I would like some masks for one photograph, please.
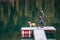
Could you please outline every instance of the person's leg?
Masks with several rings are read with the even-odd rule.
[[[44,24],[42,21],[40,24],[41,29],[42,27],[43,29]]]

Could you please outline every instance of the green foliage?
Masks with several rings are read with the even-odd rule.
[[[1,40],[19,40],[20,39],[20,29],[21,29],[21,27],[29,27],[28,21],[32,21],[32,22],[35,22],[37,26],[39,26],[39,16],[40,16],[40,12],[43,9],[44,10],[44,14],[45,14],[44,24],[45,26],[55,26],[55,28],[59,28],[60,25],[59,25],[60,23],[57,22],[60,22],[60,19],[59,19],[60,17],[59,14],[60,14],[60,6],[59,4],[58,1],[50,0],[47,1],[47,0],[44,0],[44,1],[40,0],[38,2],[36,2],[37,0],[34,1],[34,0],[29,0],[27,1],[27,0],[25,1],[24,0],[22,1],[22,0],[20,0],[18,3],[20,4],[18,6],[19,6],[19,9],[18,10],[19,10],[19,12],[17,12],[17,10],[16,10],[16,2],[14,3],[14,7],[12,6],[13,5],[8,3],[8,2],[2,2],[0,3],[0,38]],[[37,4],[40,4],[37,6]],[[25,2],[27,2],[26,4]],[[14,24],[16,22],[16,24]],[[5,25],[5,23],[7,24]],[[16,19],[17,16],[17,19]],[[14,21],[17,20],[17,21]],[[59,33],[59,30],[58,33]],[[54,5],[54,4],[56,4]],[[57,20],[59,20],[57,21]],[[56,26],[58,26],[56,27]],[[42,2],[41,2],[42,1]],[[15,19],[14,19],[15,18]]]

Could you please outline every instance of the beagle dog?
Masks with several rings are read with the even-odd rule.
[[[28,22],[29,26],[32,27],[36,26],[36,24],[29,21]]]

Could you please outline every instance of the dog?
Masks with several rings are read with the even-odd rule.
[[[36,27],[36,24],[29,21],[28,22],[29,26],[32,27]]]

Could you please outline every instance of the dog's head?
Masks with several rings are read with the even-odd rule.
[[[32,22],[28,21],[29,24]]]

